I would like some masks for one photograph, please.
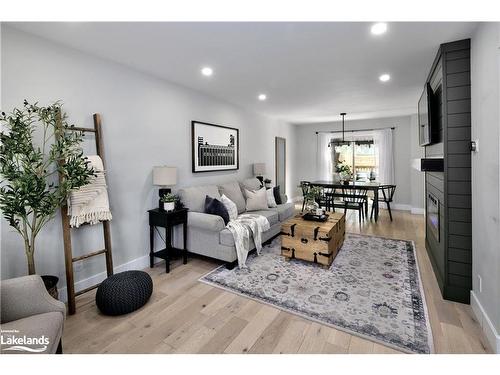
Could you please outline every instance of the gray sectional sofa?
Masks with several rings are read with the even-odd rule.
[[[241,182],[233,181],[219,185],[210,185],[189,187],[180,189],[178,193],[183,204],[188,208],[187,247],[189,252],[218,259],[226,262],[229,269],[237,263],[237,258],[234,240],[230,231],[226,228],[222,217],[204,213],[205,195],[219,199],[223,193],[237,205],[239,215],[246,212],[246,200],[242,189],[255,190],[260,188],[260,182],[255,177]],[[267,241],[280,233],[281,223],[294,215],[294,203],[284,203],[275,208],[250,212],[264,216],[269,220],[270,229],[262,234],[262,240]],[[282,201],[287,202],[287,197],[282,194]],[[251,249],[256,248],[252,241]]]

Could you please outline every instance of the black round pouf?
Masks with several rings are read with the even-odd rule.
[[[97,290],[96,297],[96,305],[103,314],[116,316],[126,314],[134,311],[146,304],[152,294],[153,288],[153,283],[151,277],[146,272],[140,271],[127,271],[118,273],[109,277],[101,283]]]

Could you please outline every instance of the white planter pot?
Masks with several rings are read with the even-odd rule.
[[[163,210],[168,211],[173,211],[175,208],[175,202],[162,202],[163,208]]]

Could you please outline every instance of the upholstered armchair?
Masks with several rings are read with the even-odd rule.
[[[40,276],[35,275],[1,281],[1,354],[28,353],[36,353],[45,354],[62,353],[62,347],[61,340],[66,312],[65,304],[55,299],[49,295]]]

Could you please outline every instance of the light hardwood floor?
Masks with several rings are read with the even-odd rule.
[[[388,353],[399,353],[394,350],[384,346],[273,308],[269,306],[198,282],[198,278],[216,267],[218,263],[207,259],[191,258],[186,266],[174,261],[170,274],[166,274],[162,264],[146,271],[153,277],[154,291],[151,299],[145,307],[131,314],[119,317],[107,317],[98,312],[94,303],[95,291],[77,298],[77,313],[67,318],[63,340],[64,353]],[[351,211],[347,216],[347,231],[415,241],[419,266],[423,282],[432,329],[436,353],[491,353],[486,340],[469,306],[443,300],[441,296],[425,249],[423,216],[401,211],[394,211],[394,222],[390,222],[386,211],[381,209],[381,217],[378,223],[367,221],[360,226],[357,222],[357,213]]]

